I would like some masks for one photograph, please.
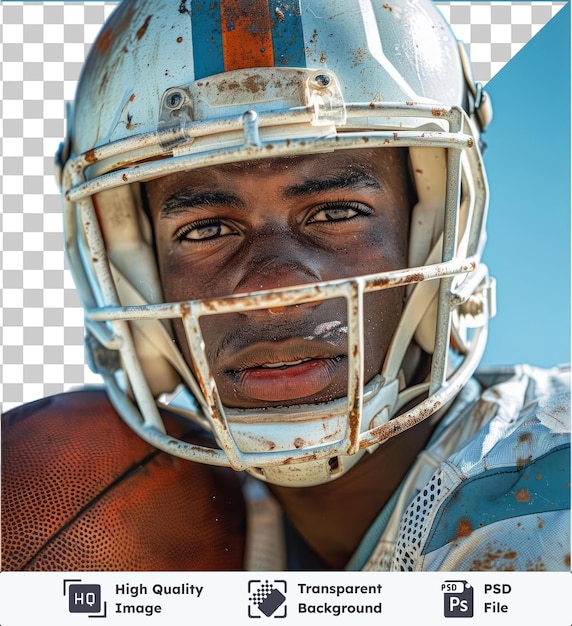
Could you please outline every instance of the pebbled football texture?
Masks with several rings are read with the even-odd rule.
[[[15,409],[2,416],[2,530],[2,570],[79,571],[128,571],[243,570],[245,528],[245,507],[241,492],[239,476],[233,470],[204,465],[180,459],[159,451],[142,440],[125,425],[112,407],[103,390],[83,390],[56,395]],[[164,415],[174,435],[191,434],[193,443],[208,441],[198,428],[171,415]]]

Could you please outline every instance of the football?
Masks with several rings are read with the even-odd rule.
[[[25,570],[52,571],[128,571],[239,570],[244,568],[245,512],[239,474],[230,469],[204,465],[177,458],[156,449],[142,440],[120,419],[103,390],[94,389],[59,394],[12,410],[2,416],[2,478],[1,511],[2,569],[6,571]],[[174,434],[208,446],[209,438],[197,427],[172,415],[163,414]]]

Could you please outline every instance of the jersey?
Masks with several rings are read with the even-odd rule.
[[[366,533],[346,569],[372,571],[561,571],[570,570],[570,372],[568,368],[541,369],[528,366],[517,366],[512,368],[480,370],[462,390],[392,497]],[[249,568],[284,569],[284,543],[274,527],[272,542],[274,554],[252,551],[255,541],[249,542]],[[270,532],[270,519],[277,524],[276,509],[271,516],[272,506],[265,508],[265,534]],[[254,510],[260,512],[262,498],[257,498]]]
[[[420,455],[398,491],[371,528],[350,565],[364,570],[387,571],[528,571],[532,570],[561,571],[570,569],[570,372],[563,369],[545,370],[523,366],[509,370],[481,371],[462,392],[426,448]]]

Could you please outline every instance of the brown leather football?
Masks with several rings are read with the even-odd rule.
[[[243,570],[245,527],[245,507],[241,492],[239,475],[232,470],[185,461],[157,450],[138,437],[125,425],[112,407],[103,390],[83,390],[54,396],[14,409],[2,416],[2,570],[101,571]],[[199,429],[172,416],[165,416],[171,426],[182,433],[190,432],[194,442],[201,443]]]

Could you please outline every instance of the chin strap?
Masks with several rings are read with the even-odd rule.
[[[348,471],[362,458],[366,451],[373,452],[376,446],[365,448],[350,456],[341,455],[330,458],[311,460],[301,463],[280,465],[251,470],[247,471],[257,478],[276,485],[301,487],[312,486],[332,481]],[[364,399],[361,425],[361,432],[369,430],[390,420],[393,409],[397,403],[398,391],[398,380],[384,382],[381,376],[376,376],[364,389]],[[318,431],[322,431],[324,422],[333,418],[323,416],[330,415],[333,411],[342,409],[342,420],[345,426],[347,423],[346,398],[321,405],[307,405],[306,410],[311,412]],[[288,418],[285,414],[282,420],[272,421],[272,428],[285,428],[285,422]],[[297,409],[302,407],[292,407]]]

